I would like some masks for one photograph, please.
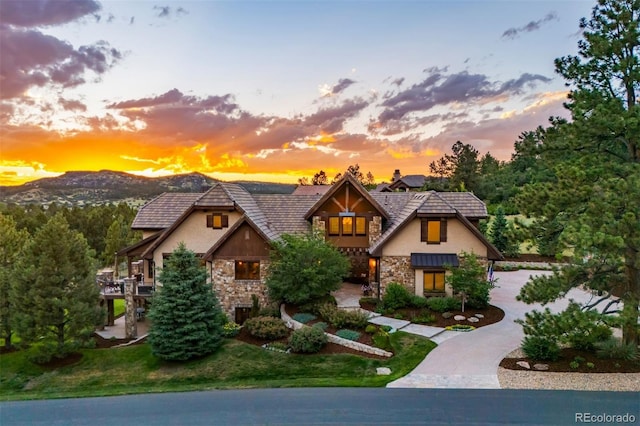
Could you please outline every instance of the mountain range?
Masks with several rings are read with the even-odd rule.
[[[124,202],[134,205],[139,205],[164,192],[203,192],[219,181],[198,172],[154,178],[145,177],[117,171],[102,170],[97,172],[91,171],[69,171],[57,177],[35,180],[19,186],[0,186],[0,202],[20,204],[27,204],[31,203],[46,204],[55,203],[63,205],[95,205]],[[239,181],[238,183],[250,192],[257,193],[291,193],[297,185],[262,182]]]

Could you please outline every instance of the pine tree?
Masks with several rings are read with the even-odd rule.
[[[154,296],[149,315],[152,323],[148,338],[154,355],[169,361],[182,361],[212,353],[221,345],[221,339],[223,314],[211,285],[206,282],[206,271],[195,254],[181,244],[165,262],[159,278],[162,285]]]
[[[509,248],[509,242],[507,236],[508,223],[503,210],[502,207],[498,207],[496,211],[495,217],[491,225],[490,232],[491,241],[496,248],[502,253],[506,252]]]
[[[12,308],[10,298],[10,291],[11,281],[15,275],[17,262],[23,249],[28,241],[29,235],[26,230],[18,230],[15,222],[12,217],[0,214],[0,338],[4,338],[6,349],[12,346],[11,339],[13,334],[13,330],[11,324],[11,316]]]
[[[545,135],[544,142],[538,149],[542,166],[552,173],[551,179],[525,187],[519,201],[523,213],[536,217],[538,223],[554,223],[548,230],[559,236],[558,240],[574,252],[573,264],[549,276],[533,278],[522,290],[519,297],[526,302],[548,303],[564,296],[571,288],[580,286],[592,290],[596,297],[582,309],[604,308],[606,313],[620,313],[624,342],[630,344],[639,344],[638,323],[640,312],[640,174],[640,41],[640,2],[636,0],[599,0],[589,20],[583,19],[580,23],[584,38],[578,42],[579,56],[567,56],[556,60],[556,71],[566,79],[571,89],[567,105],[572,117],[571,121],[555,119]],[[615,296],[620,296],[623,306],[621,310]]]
[[[14,307],[12,321],[23,344],[36,344],[37,360],[44,362],[55,356],[61,358],[90,343],[95,329],[102,319],[102,312],[98,304],[99,293],[95,281],[95,268],[90,249],[83,235],[71,229],[62,214],[57,214],[38,230],[27,246],[15,270],[15,280],[12,284],[11,299]]]

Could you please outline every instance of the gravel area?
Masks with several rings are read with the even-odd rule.
[[[598,374],[580,373],[555,373],[535,371],[524,371],[510,370],[498,367],[498,378],[501,388],[506,389],[539,389],[562,390],[607,391],[633,391],[640,392],[640,373],[616,373],[610,374],[602,373]],[[519,357],[523,355],[520,349],[519,348],[507,355],[507,357]]]

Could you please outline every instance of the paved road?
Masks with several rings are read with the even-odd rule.
[[[340,424],[383,425],[436,424],[503,424],[531,425],[538,424],[575,424],[576,413],[582,413],[635,416],[636,425],[640,420],[640,396],[636,393],[608,392],[483,390],[421,389],[378,389],[321,388],[317,389],[267,389],[216,391],[170,394],[151,394],[116,397],[30,401],[0,403],[0,422],[1,426],[36,425],[98,425],[102,426],[159,425],[242,425],[265,424],[289,425]]]
[[[515,297],[531,275],[549,274],[549,272],[520,270],[511,272],[496,272],[494,277],[498,278],[497,287],[491,291],[491,303],[505,310],[505,318],[499,323],[477,329],[469,333],[461,333],[457,336],[443,342],[435,349],[408,375],[388,384],[387,387],[458,388],[471,388],[494,389],[500,388],[497,373],[499,364],[506,354],[519,347],[523,337],[522,328],[513,320],[524,317],[525,313],[534,309],[541,309],[540,305],[529,305],[516,301]],[[590,297],[586,292],[573,289],[566,298],[548,306],[554,311],[564,310],[568,303],[568,297],[580,301],[586,301]]]

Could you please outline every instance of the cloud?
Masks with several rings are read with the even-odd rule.
[[[87,15],[95,13],[101,9],[100,4],[93,0],[9,0],[0,2],[0,14],[3,24],[18,27],[33,27],[58,25],[70,22]]]
[[[322,97],[331,97],[336,95],[342,92],[355,83],[357,82],[348,78],[342,78],[344,79],[339,79],[338,83],[332,86],[325,84],[320,86],[319,88]]]
[[[517,28],[515,27],[510,28],[503,32],[502,38],[510,39],[514,39],[518,37],[521,33],[526,32],[532,32],[540,29],[542,25],[548,22],[558,19],[556,12],[550,12],[539,20],[535,21],[531,21],[525,25]]]
[[[322,131],[328,133],[336,133],[342,130],[346,121],[354,117],[370,104],[369,102],[361,98],[357,98],[348,100],[337,106],[319,109],[318,111],[308,116],[305,120],[305,125],[316,126]]]
[[[517,78],[502,82],[491,81],[485,74],[470,74],[465,71],[454,74],[444,74],[442,69],[431,69],[429,74],[423,81],[397,93],[388,96],[380,105],[385,108],[378,117],[378,127],[384,127],[389,121],[402,119],[408,114],[428,111],[436,107],[457,103],[467,104],[476,103],[484,103],[509,96],[522,94],[525,88],[534,87],[537,82],[548,83],[550,79],[541,75],[526,73]]]
[[[173,12],[170,6],[161,6],[155,5],[152,10],[157,11],[157,12],[156,16],[160,18],[170,18],[173,13]],[[182,7],[178,7],[175,11],[175,15],[178,16],[185,15],[189,13],[187,10]]]
[[[69,111],[75,111],[86,112],[87,108],[85,104],[80,101],[67,99],[60,97],[58,101],[64,110]]]

